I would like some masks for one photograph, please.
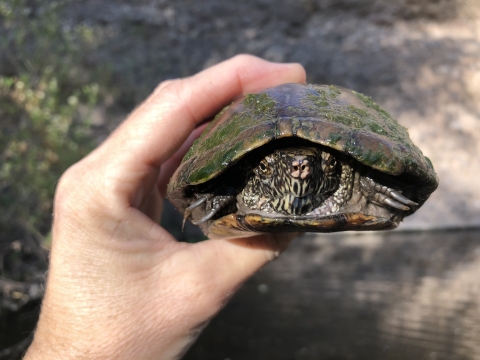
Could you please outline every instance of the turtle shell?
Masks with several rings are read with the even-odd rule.
[[[406,129],[402,126],[370,98],[357,92],[340,87],[323,85],[286,84],[244,96],[222,110],[194,143],[170,181],[167,193],[169,199],[182,213],[193,201],[188,198],[189,188],[211,181],[239,162],[246,155],[254,150],[279,139],[297,138],[333,149],[376,171],[394,177],[400,182],[407,183],[416,190],[415,199],[420,206],[438,186],[438,179],[431,162],[411,140]],[[208,234],[211,223],[202,229]],[[317,231],[331,231],[332,227],[327,225],[327,229]],[[351,230],[347,225],[339,230]],[[314,224],[307,229],[316,231]],[[280,220],[278,224],[284,224],[285,220]]]

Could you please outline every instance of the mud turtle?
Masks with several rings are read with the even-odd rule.
[[[416,211],[437,187],[438,180],[430,160],[411,142],[407,130],[368,97],[354,91],[333,86],[317,85],[285,84],[254,94],[247,95],[222,110],[194,143],[169,183],[167,195],[176,208],[195,224],[199,224],[204,233],[211,238],[223,238],[254,235],[263,232],[305,231],[328,232],[351,230],[394,229],[404,217]]]

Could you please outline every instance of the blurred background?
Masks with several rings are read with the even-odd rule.
[[[30,340],[37,319],[48,262],[52,200],[56,182],[64,170],[92,150],[163,80],[188,76],[239,53],[250,53],[272,61],[301,63],[307,70],[309,82],[341,85],[370,95],[408,128],[412,139],[432,161],[440,179],[440,187],[422,209],[391,233],[307,235],[297,240],[281,258],[253,277],[206,329],[184,358],[233,360],[254,359],[480,359],[480,186],[480,15],[479,0],[246,0],[239,2],[216,0],[101,0],[0,0],[0,359],[19,359]],[[181,241],[197,241],[202,235],[192,226],[181,232],[179,216],[168,206],[162,221]]]

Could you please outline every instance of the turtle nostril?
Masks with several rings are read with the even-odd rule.
[[[308,164],[304,164],[301,169],[300,176],[303,179],[305,179],[310,176],[311,170]]]
[[[298,166],[295,166],[293,167],[294,171],[298,171],[299,170]]]

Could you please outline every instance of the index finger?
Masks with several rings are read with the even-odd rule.
[[[116,160],[110,164],[109,172],[113,179],[126,179],[121,188],[129,197],[148,177],[148,183],[154,186],[160,165],[178,149],[197,125],[239,95],[288,82],[305,82],[305,71],[301,65],[272,63],[253,56],[240,55],[201,72],[189,78],[170,81],[161,84],[146,101],[137,108],[104,145],[104,151],[110,154],[115,154]]]
[[[125,134],[133,142],[129,148],[128,154],[138,160],[154,166],[161,163],[171,156],[186,139],[196,125],[220,109],[239,95],[288,82],[305,82],[305,71],[299,64],[282,64],[272,63],[249,55],[241,55],[204,70],[193,77],[162,83],[142,105],[136,109],[119,130],[118,137],[123,139]]]

